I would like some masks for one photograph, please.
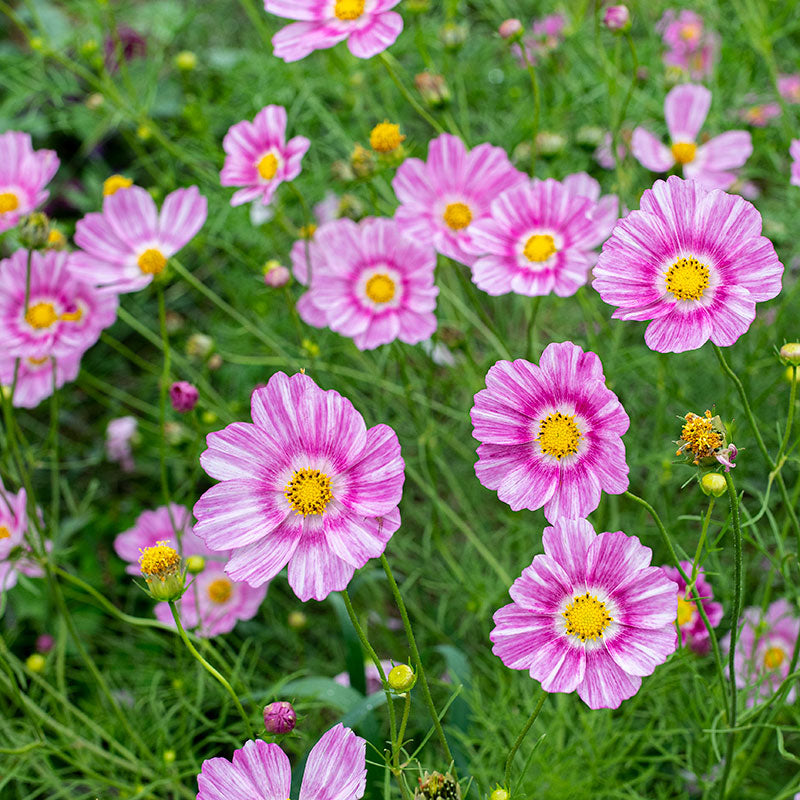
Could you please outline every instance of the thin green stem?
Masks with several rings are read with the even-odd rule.
[[[540,93],[540,89],[535,68],[528,56],[526,46],[521,43],[520,48],[529,76],[532,90],[534,104],[531,139],[530,175],[534,177],[537,154],[537,139],[540,121],[541,100]]]
[[[699,562],[702,554],[702,550],[705,543],[710,522],[715,503],[715,498],[712,494],[709,498],[709,503],[707,511],[704,518],[700,536],[693,561],[692,566],[692,576],[691,574],[692,585],[694,585],[698,569]]]
[[[381,562],[390,584],[392,593],[403,623],[406,635],[423,695],[424,700],[429,712],[439,740],[449,763],[453,764],[454,760],[433,700],[409,617],[397,583],[385,554],[381,554]]]
[[[735,666],[734,662],[742,603],[743,585],[742,538],[739,515],[739,502],[731,475],[728,471],[725,475],[732,519],[734,539],[734,602],[730,634],[729,666],[730,682],[730,709],[728,721],[729,730],[724,769],[720,785],[719,800],[724,800],[728,780],[732,766],[736,736],[737,694],[736,681],[732,678],[735,674]]]
[[[202,656],[188,637],[182,624],[178,610],[174,601],[170,600],[169,605],[178,630],[179,635],[187,648],[194,657],[204,668],[210,674],[225,688],[233,700],[235,705],[241,716],[249,739],[255,739],[255,734],[250,720],[243,708],[239,699],[227,679]]]
[[[792,365],[792,375],[789,404],[786,427],[779,451],[775,461],[778,468],[782,465],[782,460],[790,439],[793,423],[797,393],[797,382],[798,366]]]
[[[383,64],[389,76],[405,99],[409,103],[419,116],[423,118],[438,134],[445,133],[444,129],[437,121],[421,104],[410,92],[399,77],[392,63],[391,57],[385,52],[381,52],[378,57]]]
[[[547,694],[543,689],[540,689],[540,697],[533,711],[520,732],[510,750],[505,763],[504,778],[504,784],[507,791],[510,786],[510,776],[514,758],[530,729],[536,720],[546,700]]]

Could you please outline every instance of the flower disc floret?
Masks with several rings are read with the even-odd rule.
[[[369,278],[366,284],[365,289],[367,296],[374,302],[379,304],[388,302],[393,299],[395,292],[395,283],[388,274],[378,273]]]
[[[219,604],[225,604],[231,597],[233,589],[233,585],[231,581],[224,578],[218,578],[210,583],[207,589],[208,598],[214,603]]]
[[[525,256],[529,261],[539,263],[544,262],[557,253],[557,249],[553,237],[548,234],[536,234],[529,237],[526,243],[523,251]]]
[[[406,137],[400,131],[399,125],[385,121],[373,127],[370,136],[370,145],[375,152],[384,153],[388,153],[398,149]]]
[[[689,256],[678,259],[665,274],[667,292],[668,290],[677,300],[700,300],[709,285],[709,268],[693,257]]]
[[[0,213],[7,213],[16,210],[19,206],[19,200],[15,193],[11,192],[2,192],[0,195]]]
[[[316,469],[303,468],[296,471],[284,490],[284,494],[297,515],[319,515],[323,514],[327,505],[334,498],[331,489],[331,480],[329,476]]]
[[[150,275],[158,275],[163,271],[168,261],[161,251],[155,248],[148,248],[137,258],[137,264],[143,274]]]
[[[334,13],[337,18],[341,20],[350,21],[357,19],[364,13],[365,5],[365,0],[335,0]]]
[[[447,205],[442,215],[445,222],[450,229],[454,231],[458,231],[468,227],[472,221],[473,216],[470,208],[466,203],[460,202],[454,202]]]
[[[153,546],[144,548],[141,552],[139,563],[140,570],[143,576],[163,580],[170,576],[177,574],[180,570],[181,558],[178,552],[170,546],[167,540],[162,540]]]
[[[671,145],[671,151],[677,163],[682,165],[690,163],[695,159],[697,149],[697,145],[693,142],[676,142]]]
[[[568,455],[577,453],[581,433],[575,421],[575,415],[566,415],[560,412],[553,412],[541,421],[539,427],[539,434],[535,440],[539,442],[542,452],[559,460]]]
[[[613,622],[613,618],[608,612],[605,604],[587,591],[585,595],[576,596],[563,613],[566,622],[565,627],[567,634],[575,636],[583,642],[601,638],[605,629]]]
[[[102,192],[104,196],[111,196],[121,189],[127,189],[133,185],[132,179],[126,177],[118,174],[115,174],[106,179],[103,183]]]
[[[279,163],[277,157],[272,153],[268,153],[259,160],[257,166],[257,170],[261,178],[267,181],[273,180],[278,170]]]

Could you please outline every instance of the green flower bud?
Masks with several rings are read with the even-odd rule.
[[[393,691],[403,693],[409,691],[414,685],[416,681],[416,676],[412,668],[404,663],[393,667],[390,671],[387,680],[389,686]]]
[[[727,491],[727,483],[725,479],[721,474],[714,472],[709,472],[704,475],[700,482],[702,491],[707,495],[711,495],[715,497],[720,497]]]

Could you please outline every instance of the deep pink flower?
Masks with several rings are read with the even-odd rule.
[[[193,630],[198,636],[208,638],[232,631],[238,621],[253,619],[266,595],[268,583],[254,588],[245,583],[232,581],[225,573],[222,563],[209,560],[202,571],[196,575],[178,604],[182,624],[187,629]],[[169,603],[158,603],[155,607],[155,615],[162,623],[176,627]]]
[[[166,267],[167,261],[189,242],[203,226],[207,216],[207,201],[194,187],[175,190],[166,197],[159,213],[154,201],[146,190],[136,185],[104,197],[102,213],[90,213],[77,223],[74,241],[83,250],[73,253],[70,266],[74,274],[89,283],[120,293],[136,291],[145,287]]]
[[[208,474],[221,482],[204,493],[193,509],[198,522],[194,529],[211,550],[233,550],[225,570],[232,579],[259,586],[271,579],[288,564],[288,582],[301,600],[324,599],[330,592],[345,589],[356,569],[380,555],[400,523],[399,506],[404,478],[404,465],[396,433],[383,423],[367,429],[362,416],[338,392],[321,390],[310,377],[300,372],[290,377],[281,372],[272,375],[267,386],[254,390],[251,401],[253,423],[234,423],[207,436],[208,449],[201,454],[201,464]]]
[[[697,183],[672,176],[665,182],[659,180],[642,195],[640,210],[631,212],[618,222],[595,267],[593,285],[607,304],[618,307],[612,316],[617,319],[642,321],[651,320],[644,337],[648,347],[659,352],[683,352],[701,347],[708,339],[720,346],[731,346],[749,327],[755,317],[755,304],[775,297],[780,292],[783,268],[770,241],[761,235],[762,219],[755,207],[741,197],[718,190],[709,191]]]
[[[0,333],[3,339],[3,355],[37,359],[53,356],[60,358],[82,353],[97,341],[102,330],[116,321],[117,296],[101,293],[74,277],[71,271],[73,254],[53,251],[30,252],[30,279],[28,283],[28,250],[17,250],[10,258],[0,262]],[[26,287],[29,282],[28,301],[26,308]]]
[[[312,272],[310,289],[300,300],[297,311],[308,324],[320,326],[321,322],[340,334],[351,337],[360,350],[371,349],[398,339],[409,344],[415,344],[429,338],[436,329],[435,307],[438,289],[434,284],[435,255],[433,250],[403,235],[394,219],[366,218],[359,223],[344,217],[319,227],[309,245]],[[295,274],[302,284],[307,278],[302,273],[303,258],[295,263]]]
[[[107,458],[112,462],[119,463],[124,471],[129,472],[134,469],[131,441],[136,433],[138,424],[136,418],[132,416],[126,416],[113,419],[107,424],[105,445]]]
[[[790,183],[795,186],[800,186],[800,139],[795,139],[791,142],[789,151],[792,161],[790,171]]]
[[[266,706],[263,711],[263,716],[265,728],[268,733],[281,735],[292,731],[296,724],[296,713],[291,703],[287,701],[276,701]]]
[[[668,48],[663,57],[664,63],[669,67],[677,68],[693,79],[698,80],[710,75],[719,45],[718,37],[714,33],[705,30],[702,17],[688,9],[682,10],[677,16],[671,8],[665,12],[657,27],[662,32],[664,43]]]
[[[24,358],[0,355],[0,385],[10,388],[13,384],[16,370],[16,385],[12,402],[15,407],[34,408],[53,393],[53,358],[46,356],[35,358],[28,357]],[[56,389],[77,378],[82,357],[80,350],[56,359],[55,385]]]
[[[628,470],[622,436],[629,427],[629,419],[614,393],[606,387],[600,358],[570,342],[548,344],[538,366],[522,359],[497,362],[486,375],[486,389],[477,392],[471,414],[475,437],[480,443],[475,469],[480,482],[489,489],[497,490],[499,499],[509,504],[512,510],[544,508],[545,517],[551,522],[563,517],[585,517],[598,506],[602,491],[617,495],[628,489]]]
[[[187,381],[178,381],[172,383],[169,390],[170,399],[173,407],[178,413],[187,413],[194,409],[198,401],[199,394],[197,388]]]
[[[34,150],[30,135],[22,132],[8,131],[0,135],[0,233],[16,226],[22,216],[27,215],[48,198],[49,193],[45,188],[58,170],[59,160],[55,152],[50,150]]]
[[[751,106],[741,111],[739,116],[745,122],[755,127],[765,127],[771,120],[781,116],[781,109],[779,104],[775,102],[770,102]]]
[[[671,148],[665,145],[651,133],[642,127],[637,127],[633,132],[632,153],[644,167],[655,172],[667,172],[677,164],[682,166],[684,177],[698,181],[710,189],[719,188],[725,189],[733,184],[737,176],[733,170],[742,166],[753,152],[750,132],[740,130],[728,131],[698,146],[696,141],[711,104],[711,92],[701,85],[684,84],[675,87],[667,94],[664,106],[667,125],[671,139]]]
[[[782,598],[772,603],[764,614],[759,607],[749,607],[743,611],[734,662],[734,675],[737,687],[747,691],[747,706],[752,707],[756,702],[770,698],[788,675],[796,640],[800,632],[800,622],[788,601]],[[730,632],[720,642],[724,654],[730,652]],[[792,687],[785,699],[788,704],[794,703],[797,688]]]
[[[28,528],[27,497],[25,490],[21,489],[16,493],[11,492],[5,488],[0,479],[0,594],[16,585],[19,573],[32,577],[41,577],[44,573],[40,566],[27,556],[31,551],[24,538]]]
[[[300,60],[315,50],[329,48],[346,39],[349,51],[356,57],[366,59],[378,54],[393,44],[403,29],[403,17],[391,10],[401,0],[265,0],[265,11],[281,17],[299,21],[285,27],[273,36],[272,42],[274,55],[288,62]]]
[[[793,74],[785,74],[779,75],[777,82],[778,90],[780,94],[787,102],[796,104],[800,102],[800,74],[797,73]]]
[[[477,258],[464,249],[475,223],[488,217],[491,203],[504,191],[527,180],[527,176],[513,167],[504,149],[484,143],[469,151],[458,137],[446,133],[429,142],[427,162],[414,158],[406,159],[397,170],[392,185],[400,203],[394,217],[403,232],[420,243],[433,246],[442,255],[471,266]]]
[[[302,159],[310,145],[310,139],[299,135],[286,142],[287,113],[284,107],[276,105],[267,105],[257,114],[252,122],[244,120],[233,125],[222,140],[226,156],[220,175],[221,185],[245,187],[233,194],[230,205],[237,206],[260,198],[263,205],[269,204],[280,183],[295,179],[300,173]]]
[[[232,762],[220,757],[204,760],[198,780],[197,800],[286,800],[291,794],[291,769],[289,759],[278,745],[260,740],[250,740],[233,753]],[[340,723],[326,732],[311,750],[306,763],[298,800],[358,800],[364,795],[366,784],[366,742]]]
[[[525,67],[525,60],[522,56],[522,47],[524,47],[527,60],[532,64],[536,64],[538,56],[547,56],[556,49],[562,41],[566,22],[565,17],[559,13],[555,13],[538,20],[532,20],[531,35],[525,36],[521,45],[517,44],[513,45],[512,50],[518,58],[520,65]]]
[[[701,655],[709,651],[710,644],[709,634],[700,614],[692,591],[687,591],[687,586],[676,567],[664,565],[662,569],[668,578],[678,585],[677,602],[677,615],[676,624],[680,629],[682,646],[687,646]],[[713,601],[713,589],[705,577],[703,569],[698,568],[694,584],[711,627],[717,627],[724,616],[722,604]],[[692,571],[692,562],[682,561],[680,566],[691,579]]]
[[[650,566],[652,551],[636,538],[620,531],[597,534],[588,520],[563,518],[543,531],[544,554],[535,556],[531,564],[514,583],[509,592],[513,602],[494,613],[493,651],[509,668],[527,670],[546,692],[576,692],[590,708],[615,708],[638,691],[643,676],[650,675],[676,648],[675,620],[678,588],[658,567]]]
[[[470,240],[463,243],[465,249],[478,257],[471,266],[473,280],[479,288],[491,295],[498,295],[510,292],[529,296],[544,295],[553,292],[559,296],[571,296],[585,283],[595,257],[592,251],[597,239],[597,229],[592,219],[593,203],[586,198],[577,196],[555,179],[520,184],[507,191],[492,202],[489,215],[471,225]]]
[[[191,514],[186,507],[172,503],[168,506],[162,506],[152,510],[143,511],[137,518],[133,527],[117,535],[114,540],[114,549],[118,556],[128,563],[126,573],[140,576],[139,561],[142,549],[153,546],[160,541],[170,541],[184,559],[194,555],[225,560],[227,553],[216,553],[208,549],[200,538],[193,533]]]
[[[624,30],[630,27],[630,12],[626,5],[615,5],[607,7],[604,13],[603,20],[604,25],[609,29],[613,31],[617,31]]]

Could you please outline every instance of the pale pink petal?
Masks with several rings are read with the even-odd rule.
[[[710,91],[703,86],[692,84],[684,84],[674,87],[667,95],[665,101],[665,117],[672,142],[695,142],[709,111],[712,96]]]
[[[676,163],[671,150],[652,134],[648,131],[641,127],[637,127],[633,132],[631,147],[634,157],[646,168],[654,172],[668,172]]]
[[[366,741],[353,733],[350,729],[338,724],[325,733],[312,749],[307,760],[299,795],[299,800],[359,800],[364,794],[366,786]]]

